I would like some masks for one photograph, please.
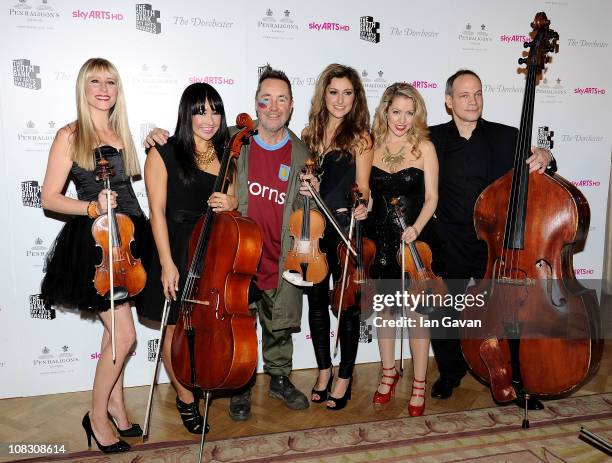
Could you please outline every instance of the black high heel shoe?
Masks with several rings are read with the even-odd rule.
[[[110,412],[107,412],[107,416],[121,437],[138,437],[142,436],[143,432],[141,428],[138,423],[133,423],[130,428],[122,430],[118,426],[117,422]]]
[[[335,406],[331,407],[328,404],[327,409],[332,410],[340,410],[344,408],[347,404],[348,400],[352,399],[351,398],[352,376],[349,381],[349,384],[344,394],[341,398],[336,398],[330,395],[327,401],[332,401]]]
[[[331,391],[334,376],[332,371],[329,379],[325,389],[323,390],[317,390],[314,388],[311,390],[311,402],[316,403],[322,403],[328,400],[328,396]],[[312,395],[317,394],[319,397],[319,399],[312,399]]]
[[[129,444],[121,440],[118,441],[110,445],[101,445],[98,441],[92,429],[91,423],[88,412],[84,416],[82,421],[82,425],[85,430],[87,438],[88,443],[88,447],[91,448],[91,438],[93,438],[97,445],[100,451],[104,453],[117,453],[126,452],[130,450],[131,448]]]
[[[176,406],[185,427],[191,434],[202,434],[203,418],[199,412],[198,401],[196,400],[189,404],[182,402],[177,395],[176,400]],[[209,433],[210,428],[207,422],[205,428],[205,433]]]

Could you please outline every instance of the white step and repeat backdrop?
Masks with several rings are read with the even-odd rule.
[[[472,68],[483,77],[486,119],[518,125],[525,78],[517,73],[518,61],[535,12],[545,11],[560,36],[560,48],[537,92],[534,126],[548,125],[555,133],[554,151],[562,175],[574,182],[585,194],[591,206],[591,227],[585,251],[574,258],[577,276],[598,279],[601,275],[610,163],[610,94],[612,87],[610,52],[612,4],[605,0],[517,0],[513,1],[463,0],[324,1],[236,0],[228,2],[157,0],[149,4],[115,0],[3,0],[0,9],[1,50],[0,135],[1,139],[0,208],[4,225],[1,232],[0,325],[0,398],[90,389],[99,351],[100,323],[82,318],[78,313],[45,307],[38,298],[44,256],[63,223],[44,214],[39,198],[49,147],[58,128],[75,119],[75,79],[83,61],[96,55],[109,59],[119,68],[126,90],[131,129],[137,146],[152,126],[173,129],[180,95],[190,82],[208,82],[216,87],[224,99],[230,123],[240,111],[254,113],[253,97],[260,67],[268,63],[285,71],[292,81],[296,109],[290,126],[297,134],[304,127],[316,77],[329,62],[353,65],[363,77],[372,114],[385,87],[396,81],[409,81],[422,92],[428,107],[430,124],[448,121],[443,101],[445,79],[459,68]],[[138,346],[126,369],[126,386],[147,384],[152,367],[151,358],[157,332],[137,322]],[[301,332],[295,335],[295,368],[315,367],[305,311]],[[370,327],[364,325],[358,361],[378,361],[377,346]],[[143,181],[133,185],[143,208],[148,211]],[[141,164],[146,155],[140,148]],[[67,193],[75,195],[72,184]]]

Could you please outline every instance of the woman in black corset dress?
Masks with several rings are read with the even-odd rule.
[[[203,418],[200,414],[198,404],[192,391],[186,388],[177,381],[171,362],[171,345],[180,307],[181,291],[184,286],[188,269],[188,244],[195,223],[206,211],[216,178],[219,172],[221,158],[228,136],[224,107],[221,97],[213,87],[205,83],[195,83],[185,89],[180,100],[175,133],[163,146],[157,145],[149,150],[145,165],[145,181],[149,203],[150,219],[155,243],[152,247],[148,281],[138,305],[139,315],[160,322],[165,299],[172,299],[162,351],[162,359],[169,377],[177,393],[176,405],[184,425],[191,433],[202,434]],[[234,209],[237,205],[231,188],[224,200],[215,200],[212,209],[216,212]]]
[[[350,220],[350,193],[352,185],[356,182],[366,202],[369,197],[368,181],[372,160],[372,144],[368,130],[369,116],[364,88],[357,72],[352,68],[338,64],[331,64],[322,72],[317,81],[309,115],[309,123],[302,133],[302,138],[314,155],[315,160],[322,170],[320,193],[323,200],[342,226],[348,228]],[[351,307],[341,314],[339,330],[341,358],[337,379],[332,388],[333,377],[330,353],[329,278],[325,278],[322,282],[307,290],[310,332],[313,343],[319,374],[310,399],[317,403],[326,402],[328,409],[337,410],[344,408],[350,396],[351,384],[359,338],[360,307]],[[320,245],[327,258],[333,283],[341,279],[341,267],[337,257],[337,249],[340,239],[332,227],[328,225]],[[367,216],[367,208],[362,205],[355,210],[356,220],[364,220]]]
[[[122,452],[131,449],[127,443],[117,439],[110,425],[111,421],[121,436],[134,437],[142,434],[140,427],[128,421],[123,394],[123,376],[125,363],[136,339],[135,329],[128,299],[116,301],[115,319],[116,363],[112,359],[110,340],[111,315],[108,301],[98,295],[92,282],[99,258],[91,231],[93,220],[107,211],[106,192],[94,174],[95,158],[105,154],[115,173],[110,182],[112,193],[111,205],[117,212],[129,215],[135,226],[135,241],[131,249],[136,258],[147,245],[148,223],[140,208],[132,187],[131,178],[140,174],[138,158],[130,133],[122,84],[116,68],[105,59],[94,58],[87,61],[80,69],[76,83],[78,119],[58,131],[51,148],[41,195],[43,209],[73,216],[62,229],[47,256],[46,273],[41,285],[42,297],[51,304],[76,307],[82,310],[96,312],[104,327],[99,358],[94,377],[91,408],[82,421],[89,443],[92,435],[102,452]],[[75,183],[78,199],[69,198],[62,193],[68,178]]]
[[[378,279],[401,280],[401,270],[396,258],[401,239],[408,243],[417,239],[431,243],[431,236],[427,225],[436,208],[438,193],[438,163],[434,145],[429,141],[426,120],[426,110],[424,102],[418,91],[408,83],[396,83],[387,88],[376,111],[372,128],[372,136],[374,140],[374,158],[370,181],[370,186],[373,203],[368,224],[368,235],[374,240],[377,247],[377,254],[371,269],[371,276]],[[419,416],[424,412],[425,386],[430,339],[427,328],[410,328],[410,346],[413,362],[413,387],[408,409],[410,416]],[[395,345],[396,329],[386,326],[378,328],[378,339],[383,371],[381,380],[373,399],[375,404],[387,404],[394,393],[399,376],[395,367]],[[394,213],[389,199],[400,196],[405,222],[409,225],[403,233],[393,219]],[[393,318],[389,310],[383,310],[379,315],[386,319]]]

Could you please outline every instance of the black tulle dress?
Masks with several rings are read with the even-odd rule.
[[[179,177],[179,168],[175,150],[175,140],[172,136],[166,145],[156,147],[166,167],[167,179],[166,218],[171,255],[180,275],[177,296],[177,300],[172,302],[168,318],[168,324],[175,325],[178,318],[181,296],[181,292],[184,287],[188,270],[188,243],[196,221],[207,211],[207,201],[213,191],[216,176],[200,170],[196,170],[194,181],[186,185]],[[148,280],[137,305],[138,314],[152,320],[161,321],[162,312],[165,298],[161,281],[161,266],[156,246],[153,244],[150,250],[148,274]]]
[[[402,205],[404,220],[407,225],[413,224],[419,215],[424,203],[425,194],[424,171],[415,167],[409,167],[393,173],[387,172],[373,165],[369,181],[373,203],[372,209],[366,222],[366,235],[375,241],[376,249],[376,256],[370,271],[371,277],[378,279],[401,279],[400,266],[396,258],[399,247],[402,231],[394,218],[394,212],[393,207],[390,203],[391,198],[399,197]],[[428,223],[421,232],[417,239],[430,245],[434,244]]]
[[[84,310],[103,311],[109,309],[110,303],[96,293],[93,282],[96,266],[101,260],[101,249],[96,246],[91,230],[94,220],[86,216],[75,216],[64,225],[46,256],[45,275],[41,284],[41,297],[48,303],[68,307],[74,307]],[[146,217],[141,210],[132,186],[131,179],[126,176],[121,152],[110,146],[103,146],[98,149],[108,160],[115,173],[110,179],[111,189],[118,194],[116,212],[128,215],[135,224],[134,241],[131,246],[132,256],[139,258],[150,244],[150,228]],[[103,182],[96,180],[95,173],[73,164],[68,177],[73,181],[76,187],[78,199],[85,201],[95,201],[103,187]],[[133,301],[133,297],[115,303]]]

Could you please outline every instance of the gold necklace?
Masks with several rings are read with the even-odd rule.
[[[216,152],[213,144],[211,143],[205,151],[201,152],[196,149],[195,154],[196,161],[199,167],[206,168],[216,157]]]
[[[404,145],[400,148],[398,152],[394,154],[389,151],[387,143],[385,147],[382,157],[382,161],[384,165],[388,168],[391,173],[395,172],[397,167],[403,164],[405,157],[404,153],[406,146]]]

